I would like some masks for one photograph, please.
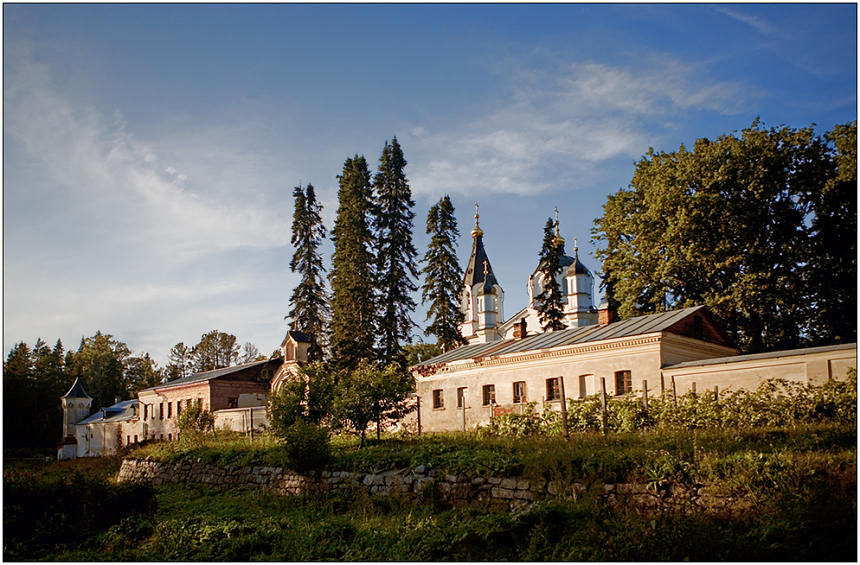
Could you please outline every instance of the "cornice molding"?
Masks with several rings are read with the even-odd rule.
[[[455,365],[447,364],[438,368],[434,374],[423,378],[429,379],[442,373],[451,373],[479,368],[506,365],[564,357],[574,356],[591,353],[603,352],[648,345],[659,344],[662,340],[662,333],[638,336],[611,341],[564,346],[554,349],[511,354],[507,356],[473,359],[465,363],[459,363]]]

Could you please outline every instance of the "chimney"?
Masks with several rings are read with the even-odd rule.
[[[513,339],[522,339],[527,337],[527,326],[526,319],[524,318],[514,324]]]
[[[599,305],[598,310],[598,325],[606,325],[615,321],[615,314],[610,308],[608,302],[604,301]]]

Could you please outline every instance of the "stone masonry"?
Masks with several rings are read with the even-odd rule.
[[[166,463],[149,460],[124,459],[118,474],[119,482],[149,482],[156,485],[172,482],[201,484],[236,490],[268,490],[284,496],[362,490],[373,496],[397,495],[412,499],[434,491],[442,499],[456,506],[478,502],[505,506],[512,511],[522,511],[532,506],[536,501],[561,498],[576,499],[586,495],[586,484],[511,477],[471,477],[443,473],[437,469],[429,469],[422,465],[410,470],[397,470],[369,473],[341,471],[322,471],[316,476],[303,475],[281,467],[265,466],[235,467],[204,463],[200,459]],[[701,485],[688,488],[675,487],[664,489],[637,483],[601,484],[596,493],[607,504],[629,503],[651,510],[680,510],[697,508],[720,512],[735,512],[749,507],[749,501],[725,495]]]

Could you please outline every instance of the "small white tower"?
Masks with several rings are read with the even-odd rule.
[[[473,247],[465,272],[463,285],[460,298],[460,308],[464,315],[464,322],[460,327],[461,334],[471,343],[478,343],[496,341],[502,337],[498,329],[504,320],[503,313],[504,292],[496,280],[482,241],[483,232],[479,226],[478,204],[475,203],[475,227],[472,231]]]
[[[593,301],[593,289],[594,283],[593,274],[578,260],[578,247],[574,238],[574,260],[565,273],[565,282],[567,286],[567,303],[564,309],[567,323],[569,327],[579,327],[596,324],[599,319]]]
[[[92,398],[88,396],[77,378],[67,393],[61,399],[63,411],[63,427],[62,432],[63,436],[58,446],[58,459],[75,458],[77,454],[77,441],[75,437],[75,425],[82,420],[89,416],[92,402]]]

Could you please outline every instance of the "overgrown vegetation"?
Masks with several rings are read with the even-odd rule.
[[[201,486],[171,485],[155,487],[155,506],[110,504],[126,513],[80,531],[76,539],[60,543],[46,537],[29,536],[20,513],[8,512],[10,498],[5,498],[4,558],[90,561],[206,560],[211,561],[282,560],[376,560],[604,560],[856,560],[856,428],[832,423],[802,427],[737,430],[690,430],[609,434],[582,433],[569,442],[547,437],[478,439],[464,435],[372,440],[360,451],[354,439],[335,438],[331,467],[376,470],[423,465],[450,472],[511,474],[565,480],[576,477],[587,489],[578,500],[560,499],[542,502],[521,515],[490,506],[473,505],[454,509],[433,491],[415,502],[396,497],[375,498],[360,491],[338,496],[280,497],[265,493],[218,491]],[[630,506],[608,508],[599,499],[603,482],[646,481],[657,489],[703,482],[750,501],[750,510],[729,515],[696,511],[647,513]],[[163,456],[166,448],[178,449],[176,455],[222,461],[227,454],[243,454],[258,464],[284,449],[272,437],[262,436],[250,443],[246,438],[217,436],[205,447],[178,453],[184,441],[149,445],[131,452],[137,456]],[[89,460],[38,466],[68,474],[72,464],[88,465],[83,474],[96,470]],[[38,498],[41,516],[53,516],[55,494]],[[117,487],[106,482],[99,489]]]
[[[649,399],[647,409],[641,398],[632,395],[608,398],[606,431],[710,429],[731,429],[770,426],[793,426],[827,422],[835,422],[856,425],[857,401],[856,371],[852,371],[847,381],[829,381],[821,386],[776,379],[767,380],[754,392],[742,390],[724,392],[717,398],[710,390],[697,394],[688,393],[673,401],[670,395],[661,399]],[[536,403],[529,403],[521,414],[504,414],[493,419],[489,425],[479,430],[481,436],[521,437],[540,435],[560,435],[562,425],[560,412],[547,407],[540,414],[536,410]],[[569,430],[580,432],[603,430],[601,402],[600,395],[593,395],[581,400],[568,400],[566,410]]]

